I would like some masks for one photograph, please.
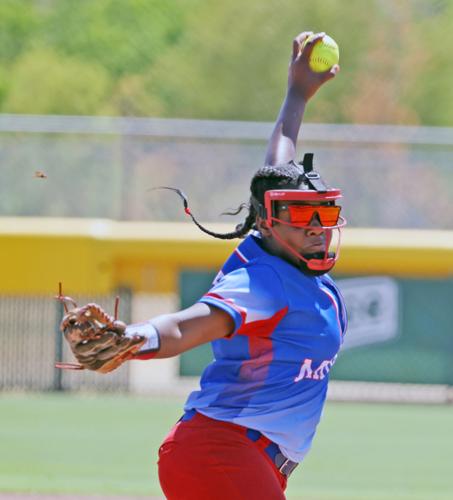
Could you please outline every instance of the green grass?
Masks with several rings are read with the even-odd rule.
[[[158,445],[181,412],[182,400],[103,396],[70,396],[63,394],[4,395],[0,396],[0,491],[18,491],[95,494],[161,495],[157,477],[156,461]],[[311,452],[302,466],[297,469],[289,481],[288,499],[319,500],[445,500],[453,498],[453,406],[416,406],[328,403]]]

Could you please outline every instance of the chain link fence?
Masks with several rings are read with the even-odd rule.
[[[50,297],[40,296],[4,296],[0,297],[0,339],[2,347],[0,351],[0,390],[84,390],[107,391],[126,391],[129,386],[127,367],[121,367],[106,378],[90,372],[84,371],[59,370],[54,367],[56,361],[74,362],[74,359],[59,329],[59,325],[64,313],[62,304]],[[96,301],[107,310],[112,312],[116,295],[102,296],[87,295],[73,298],[80,304]],[[120,317],[129,322],[131,317],[131,295],[126,289],[118,292],[120,299]]]
[[[174,186],[183,189],[188,196],[193,213],[203,221],[231,221],[232,226],[246,217],[243,213],[233,217],[220,215],[226,210],[231,209],[248,200],[248,190],[251,176],[263,163],[265,147],[272,128],[272,123],[254,123],[190,120],[0,115],[0,153],[2,182],[0,186],[0,215],[113,218],[124,220],[182,220],[184,216],[180,200],[172,192],[151,190],[159,186]],[[444,128],[307,124],[303,126],[299,153],[314,151],[316,167],[330,185],[341,187],[344,193],[343,210],[351,227],[453,229],[450,204],[453,197],[453,128]]]

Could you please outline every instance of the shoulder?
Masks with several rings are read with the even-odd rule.
[[[278,272],[270,265],[266,263],[253,262],[235,269],[226,274],[219,274],[213,284],[213,288],[236,288],[242,292],[256,292],[260,291],[264,294],[275,294],[284,290],[281,278]]]
[[[274,311],[286,307],[288,302],[285,291],[280,278],[278,274],[273,267],[267,264],[254,263],[236,269],[225,275],[220,276],[203,298],[202,301],[220,301],[235,304],[248,310],[255,309]]]

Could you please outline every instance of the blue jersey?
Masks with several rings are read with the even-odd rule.
[[[301,461],[308,451],[321,415],[326,396],[329,370],[335,361],[346,327],[346,312],[340,293],[330,277],[326,275],[317,277],[304,274],[294,266],[262,249],[258,235],[250,235],[243,241],[226,262],[208,293],[203,296],[200,301],[224,310],[234,318],[235,329],[232,335],[212,342],[214,360],[203,372],[200,383],[201,389],[190,394],[184,410],[194,409],[207,416],[257,430],[278,445],[286,457],[294,461]]]

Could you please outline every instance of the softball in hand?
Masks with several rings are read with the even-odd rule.
[[[329,70],[334,65],[339,63],[339,48],[336,42],[329,35],[324,35],[324,37],[317,43],[314,46],[309,59],[309,65],[313,72],[323,72]],[[301,51],[306,43],[313,38],[314,34],[305,40],[301,47]]]

